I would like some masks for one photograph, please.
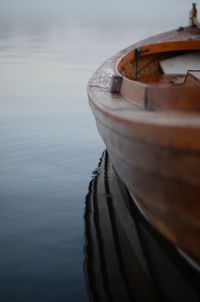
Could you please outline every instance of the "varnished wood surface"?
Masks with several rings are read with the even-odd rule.
[[[200,127],[199,100],[200,90],[195,86],[195,93],[191,92],[183,93],[175,89],[168,94],[166,87],[151,88],[147,91],[144,84],[140,83],[137,87],[132,86],[129,79],[124,78],[121,89],[122,94],[111,94],[109,91],[110,79],[121,57],[125,60],[130,60],[126,54],[133,56],[131,49],[145,45],[151,45],[151,49],[156,52],[159,44],[164,41],[163,51],[166,51],[166,46],[171,42],[180,46],[180,40],[184,46],[185,41],[192,44],[191,49],[200,47],[199,34],[191,32],[188,28],[182,31],[172,31],[135,44],[119,53],[104,63],[92,77],[88,86],[88,93],[91,107],[95,116],[98,129],[105,143],[115,168],[133,195],[137,195],[137,200],[153,224],[170,240],[176,245],[180,247],[198,261],[200,261],[200,171]],[[188,105],[187,97],[191,97],[191,104]],[[130,97],[134,93],[134,99]],[[194,107],[191,111],[190,105]]]
[[[184,85],[184,87],[181,86],[183,85],[175,85],[175,86],[168,88],[170,87],[155,87],[151,86],[146,89],[146,105],[147,109],[154,110],[178,110],[191,111],[195,112],[196,111],[200,111],[200,89],[198,85],[194,85],[197,87]]]
[[[185,78],[185,85],[193,86],[196,85],[200,85],[200,71],[194,71],[190,70],[192,71],[188,71],[187,76]]]

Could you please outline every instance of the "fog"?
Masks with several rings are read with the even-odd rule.
[[[104,27],[111,28],[116,27],[116,24],[122,28],[130,28],[131,26],[152,27],[156,27],[157,26],[169,29],[179,25],[186,25],[188,22],[188,14],[193,0],[167,0],[167,4],[165,0],[106,0],[48,0],[0,0],[0,32],[9,32],[22,27],[33,28],[43,28],[57,25],[58,26],[62,26],[66,25],[71,26]]]

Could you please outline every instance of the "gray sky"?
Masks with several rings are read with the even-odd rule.
[[[0,26],[17,26],[25,24],[44,24],[49,23],[81,25],[82,24],[86,26],[115,26],[116,22],[120,22],[122,27],[130,26],[134,23],[149,26],[161,25],[162,24],[170,26],[170,24],[174,25],[187,20],[190,7],[193,0],[109,0],[30,0],[0,0]]]

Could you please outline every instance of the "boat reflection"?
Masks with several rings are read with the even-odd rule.
[[[180,253],[166,240],[157,233],[135,206],[125,187],[116,174],[109,159],[107,152],[105,151],[100,160],[98,167],[94,173],[94,177],[89,186],[89,191],[86,198],[85,217],[85,259],[84,268],[89,297],[91,301],[199,301],[200,297],[200,274],[197,268],[192,267]]]

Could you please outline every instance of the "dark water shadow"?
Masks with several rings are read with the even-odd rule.
[[[145,219],[141,213],[137,209],[126,188],[115,172],[109,159],[107,152],[105,151],[102,156],[93,178],[89,185],[89,191],[86,197],[85,218],[85,257],[84,268],[85,276],[89,297],[91,301],[199,301],[200,297],[200,273],[186,261],[175,248],[156,231]]]

